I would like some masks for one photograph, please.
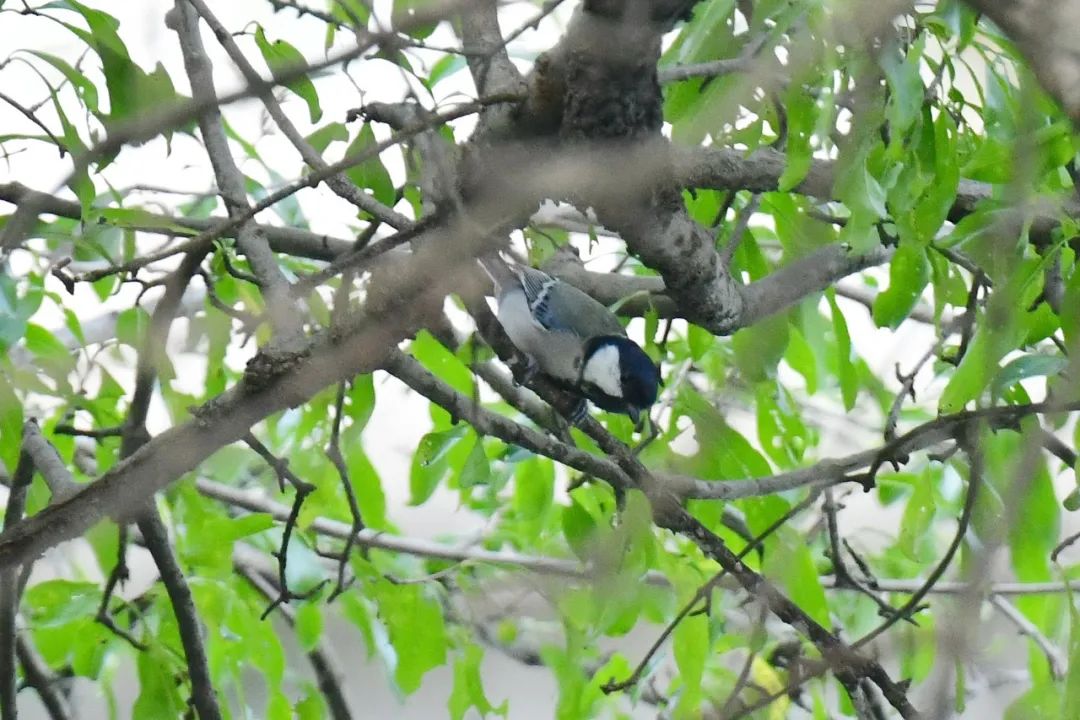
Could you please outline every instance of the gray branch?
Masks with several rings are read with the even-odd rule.
[[[262,79],[235,42],[231,33],[216,17],[203,0],[188,0],[211,29],[217,39],[239,70],[248,84],[259,89],[257,94],[271,118],[309,166],[316,170],[325,171],[328,166],[320,154],[300,133],[289,117],[284,112],[273,92],[261,84]],[[371,214],[382,222],[396,229],[404,229],[412,225],[412,221],[376,200],[353,184],[345,175],[338,173],[326,177],[326,182],[332,191],[361,210]]]
[[[245,189],[243,176],[232,157],[219,108],[208,103],[211,98],[216,97],[210,61],[203,46],[196,12],[187,0],[177,0],[171,15],[171,25],[178,35],[193,96],[196,100],[209,104],[199,118],[199,126],[205,147],[213,168],[218,188],[230,217],[242,216],[250,210]],[[289,283],[282,272],[267,242],[254,223],[244,221],[236,231],[236,243],[246,257],[260,285],[268,307],[270,319],[282,348],[293,349],[301,342],[303,331],[301,314],[297,312],[289,292]]]

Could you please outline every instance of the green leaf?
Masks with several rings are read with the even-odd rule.
[[[845,318],[835,299],[835,294],[830,290],[826,295],[830,308],[836,342],[837,375],[845,408],[849,412],[854,406],[857,398],[858,386],[858,380],[851,357],[852,353],[852,348],[850,336]]]
[[[13,473],[17,464],[22,442],[23,414],[23,408],[10,383],[6,372],[0,372],[0,458],[9,473]]]
[[[716,340],[715,336],[711,332],[693,324],[688,324],[688,330],[687,339],[691,357],[695,362],[700,361],[713,346]]]
[[[129,345],[137,349],[141,348],[143,340],[149,327],[149,314],[140,307],[132,307],[123,311],[117,316],[116,327],[116,337],[118,341]]]
[[[1069,615],[1068,669],[1065,681],[1064,691],[1061,698],[1061,718],[1074,717],[1080,717],[1080,615],[1071,589],[1066,583],[1066,596]]]
[[[26,51],[46,62],[63,74],[68,81],[75,87],[85,107],[92,113],[96,115],[98,111],[98,96],[97,89],[92,81],[62,58],[45,52],[28,49]]]
[[[26,348],[34,355],[44,368],[56,373],[65,374],[75,368],[75,358],[65,345],[46,329],[34,323],[28,323],[26,328],[25,341]]]
[[[322,720],[329,716],[328,709],[320,691],[317,687],[307,684],[303,697],[294,705],[293,709],[295,713],[296,720]]]
[[[903,58],[897,51],[881,53],[881,62],[890,90],[886,112],[890,132],[896,140],[903,137],[919,117],[924,100],[924,87],[920,73],[922,57],[926,40],[925,34],[920,34],[913,43],[907,46]]]
[[[791,367],[802,376],[806,385],[807,394],[812,395],[816,393],[818,385],[817,369],[817,360],[812,349],[801,331],[792,324],[789,328],[789,342],[784,358]]]
[[[262,27],[258,25],[255,35],[255,39],[263,58],[275,79],[307,67],[307,62],[296,48],[284,40],[279,39],[272,42],[268,40]],[[311,78],[306,75],[302,75],[284,85],[307,103],[311,124],[320,121],[322,113],[317,92]]]
[[[676,627],[673,633],[673,653],[680,680],[682,684],[679,698],[677,714],[682,717],[692,717],[702,701],[702,681],[705,668],[705,662],[709,649],[708,617],[703,614],[686,616]]]
[[[188,705],[180,693],[181,685],[173,678],[173,664],[160,647],[152,646],[148,651],[136,653],[137,670],[140,692],[132,708],[132,716],[148,718],[175,718],[182,717]]]
[[[601,529],[596,519],[586,508],[583,503],[585,497],[583,493],[574,493],[571,498],[571,504],[562,508],[561,523],[564,537],[573,552],[584,561],[588,561],[590,557],[590,546],[595,535],[599,533]]]
[[[731,343],[735,353],[735,360],[740,372],[747,380],[755,382],[776,376],[776,366],[784,355],[788,342],[789,325],[786,316],[778,313],[762,320],[748,327],[738,330],[732,337]]]
[[[786,165],[778,181],[777,191],[788,192],[797,186],[805,178],[813,163],[813,151],[811,141],[818,117],[818,107],[816,99],[808,94],[802,86],[793,82],[785,95],[786,102],[785,107],[788,134],[785,149]]]
[[[927,533],[933,520],[936,508],[933,490],[928,473],[924,472],[915,478],[914,491],[906,506],[900,527],[899,548],[908,557],[917,562],[928,562],[933,556],[933,547],[927,545]]]
[[[409,348],[412,355],[418,360],[434,375],[445,382],[458,392],[471,397],[473,390],[473,376],[469,368],[461,360],[430,334],[425,330],[421,330],[410,344]]]
[[[93,616],[101,599],[100,587],[93,583],[80,582],[65,580],[49,580],[32,586],[25,592],[24,605],[28,611],[30,621],[35,628],[65,625],[75,620]]]
[[[420,505],[427,501],[450,469],[446,461],[448,454],[468,430],[463,424],[445,431],[429,433],[422,438],[413,457],[410,475],[410,505]]]
[[[355,442],[345,443],[344,453],[350,480],[366,526],[374,529],[387,530],[391,528],[386,516],[386,499],[380,476],[365,452],[358,433]]]
[[[908,315],[917,303],[930,278],[930,267],[924,247],[908,243],[902,243],[893,256],[890,266],[890,278],[888,290],[878,294],[873,305],[873,316],[876,324],[880,327],[897,328]]]
[[[333,142],[343,142],[347,141],[349,136],[347,127],[343,123],[337,122],[331,122],[306,137],[307,142],[320,154],[324,153],[327,147]]]
[[[179,235],[195,235],[194,231],[187,227],[166,216],[162,216],[141,208],[106,208],[94,212],[91,216],[95,214],[105,222],[118,227],[137,229],[163,229]]]
[[[487,485],[491,479],[490,464],[484,448],[482,439],[478,435],[458,475],[458,486],[463,489],[478,485]]]
[[[1058,375],[1069,363],[1064,357],[1038,354],[1026,354],[1013,360],[999,370],[994,379],[991,386],[991,392],[997,398],[1007,389],[1016,383],[1032,377]]]
[[[112,16],[102,11],[90,8],[75,0],[68,0],[67,5],[82,15],[89,28],[89,32],[66,23],[62,23],[94,49],[100,58],[109,95],[110,115],[113,120],[129,119],[138,110],[138,84],[142,71],[131,59],[126,47],[118,34],[119,22]]]
[[[307,652],[311,652],[318,644],[321,638],[323,630],[323,616],[321,608],[314,602],[303,602],[297,609],[295,617],[295,628],[297,640],[302,648]]]
[[[553,504],[555,480],[554,464],[546,458],[532,457],[516,464],[515,473],[513,506],[517,517],[527,521],[540,521],[546,516]]]
[[[376,154],[345,170],[346,174],[357,187],[371,191],[376,200],[388,206],[394,206],[396,192],[390,175]],[[368,152],[376,146],[377,142],[370,125],[365,124],[361,129],[346,151],[346,157],[356,157]]]
[[[433,87],[443,80],[448,78],[468,66],[464,55],[456,54],[451,54],[443,57],[434,64],[428,76],[427,83],[429,87]]]
[[[454,668],[453,690],[448,701],[448,709],[452,720],[462,720],[469,709],[474,708],[481,716],[486,717],[490,714],[506,716],[508,704],[505,700],[500,707],[493,706],[484,692],[481,671],[482,649],[474,644],[468,644],[455,661]]]
[[[387,581],[378,581],[374,588],[379,607],[380,615],[386,627],[396,658],[394,677],[398,687],[407,695],[419,688],[422,678],[429,670],[445,663],[447,640],[441,604],[426,595],[425,588],[419,585],[395,585]]]

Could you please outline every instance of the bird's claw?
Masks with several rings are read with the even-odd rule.
[[[535,378],[539,372],[539,366],[535,359],[526,355],[524,362],[524,368],[519,365],[520,371],[514,374],[514,385],[517,386],[529,385]]]
[[[587,416],[587,401],[583,399],[579,399],[575,406],[567,412],[566,416],[571,426],[575,426],[581,423]]]

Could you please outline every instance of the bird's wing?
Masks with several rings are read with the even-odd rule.
[[[529,305],[531,307],[543,301],[549,290],[557,281],[548,274],[534,268],[525,266],[515,266],[514,268]]]
[[[520,276],[523,289],[532,314],[545,329],[572,333],[582,338],[588,338],[601,335],[625,335],[625,331],[614,315],[608,308],[577,288],[552,277],[541,271],[531,268],[521,268]]]

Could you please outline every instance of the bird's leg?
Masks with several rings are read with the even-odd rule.
[[[577,425],[585,419],[587,415],[587,401],[584,399],[579,399],[575,405],[567,411],[566,416],[572,427],[573,426]]]
[[[513,375],[513,381],[516,386],[529,386],[539,373],[539,365],[533,357],[521,353],[516,360]]]
[[[647,418],[649,431],[632,450],[632,454],[636,456],[641,452],[659,436],[660,432],[659,427],[652,419],[648,414],[642,416],[635,429],[639,434],[643,429]]]

